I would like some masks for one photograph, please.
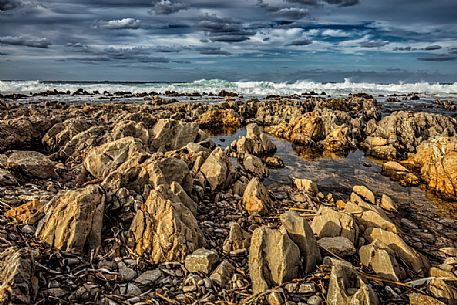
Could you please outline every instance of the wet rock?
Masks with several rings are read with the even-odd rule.
[[[258,178],[252,178],[248,184],[242,198],[242,202],[249,214],[256,213],[262,213],[266,211],[271,203],[271,200],[267,188],[260,182]]]
[[[361,304],[370,305],[376,305],[380,303],[376,294],[365,278],[358,273],[353,267],[336,261],[331,269],[330,280],[326,301],[331,305]],[[355,290],[355,292],[351,290]]]
[[[230,282],[231,279],[236,270],[234,266],[227,260],[223,260],[213,272],[210,277],[211,280],[220,287],[222,288],[226,288]]]
[[[144,272],[137,277],[134,281],[139,284],[144,285],[149,285],[154,283],[157,281],[161,278],[163,274],[161,270],[159,269],[155,269],[153,270],[149,270]]]
[[[419,178],[415,175],[409,172],[408,169],[403,166],[399,163],[394,161],[389,161],[382,164],[382,174],[387,176],[391,178],[391,179],[395,181],[399,181],[402,186],[415,186],[419,184]]]
[[[195,142],[199,135],[199,131],[198,124],[194,123],[188,123],[171,119],[160,119],[154,126],[151,131],[150,143],[150,147],[152,151],[162,151],[175,150],[183,147],[191,142]]]
[[[18,184],[18,182],[16,178],[7,170],[0,168],[0,186],[13,186]]]
[[[357,241],[359,233],[358,227],[355,220],[352,215],[342,212],[338,212],[330,208],[326,207],[321,207],[314,218],[311,226],[314,232],[319,238],[332,237],[336,237],[340,236],[348,238],[353,244]]]
[[[246,170],[255,176],[261,178],[266,177],[268,174],[268,170],[265,165],[260,158],[250,154],[246,154],[243,160],[243,165]]]
[[[29,304],[33,303],[33,298],[34,294],[33,290],[32,279],[34,271],[34,264],[31,250],[27,248],[18,249],[14,247],[10,247],[6,248],[0,249],[0,304]]]
[[[217,252],[203,248],[200,248],[195,251],[187,256],[185,260],[185,265],[186,269],[190,272],[198,272],[206,274],[210,273],[219,259]]]
[[[188,254],[205,245],[206,242],[193,214],[185,205],[181,203],[178,197],[170,192],[168,185],[162,185],[151,191],[147,200],[138,211],[133,220],[130,228],[129,237],[129,244],[132,250],[139,255],[143,255],[154,263],[158,263],[170,261],[183,261]]]
[[[434,298],[433,297],[418,293],[410,293],[409,296],[410,305],[444,305],[446,304]]]
[[[381,198],[379,206],[383,209],[390,212],[397,212],[398,206],[397,208],[397,204],[388,196],[389,195],[383,194]]]
[[[333,152],[348,151],[356,148],[356,146],[350,135],[349,128],[347,127],[338,127],[331,130],[331,131],[322,142],[323,147],[325,151]]]
[[[251,123],[246,126],[246,136],[241,137],[240,139],[234,142],[233,146],[236,151],[240,154],[244,154],[249,153],[257,156],[269,154],[276,152],[276,146],[268,138],[265,134],[261,132],[259,127],[256,123]]]
[[[394,251],[396,256],[400,258],[407,263],[410,268],[416,273],[423,272],[427,272],[428,266],[427,268],[428,262],[425,261],[425,258],[421,257],[415,250],[410,247],[401,239],[399,235],[379,228],[368,228],[365,232],[364,236],[370,243],[377,239],[384,244],[389,248]]]
[[[320,251],[318,246],[313,232],[310,226],[307,221],[296,213],[291,211],[281,214],[280,219],[282,224],[286,230],[289,236],[295,243],[299,248],[303,261],[303,272],[308,273],[314,270],[317,264],[321,259],[320,255]]]
[[[228,187],[231,183],[234,176],[234,170],[232,165],[230,161],[224,151],[219,147],[213,151],[203,164],[200,170],[203,175],[213,191],[217,189],[222,189]]]
[[[457,198],[457,189],[456,185],[457,177],[457,137],[437,137],[423,143],[418,147],[416,155],[412,158],[412,162],[418,167],[420,167],[421,177],[425,180],[429,187],[448,197],[453,198]]]
[[[311,180],[307,179],[304,179],[292,178],[293,183],[298,190],[301,190],[311,194],[317,195],[316,194],[320,192],[319,191],[317,184]]]
[[[95,250],[101,246],[101,234],[105,204],[105,197],[104,192],[99,186],[89,186],[85,188],[67,192],[53,199],[48,205],[45,217],[40,222],[37,229],[37,236],[42,240],[55,248],[67,251],[82,252],[85,250]]]
[[[33,200],[28,202],[10,210],[5,213],[5,216],[13,218],[17,221],[26,224],[30,224],[35,225],[44,215],[44,206],[40,200]]]
[[[404,272],[398,263],[395,256],[395,252],[378,240],[374,240],[371,244],[367,245],[361,247],[359,251],[360,261],[362,265],[373,270],[378,276],[386,279],[392,281],[400,281],[404,276]]]
[[[199,124],[201,128],[217,128],[228,127],[237,128],[241,126],[241,121],[239,117],[233,109],[219,109],[217,110],[209,110],[201,115],[199,120]]]
[[[345,237],[337,236],[339,237],[334,237],[322,238],[317,241],[318,245],[323,249],[333,254],[337,255],[341,257],[354,255],[356,252],[356,250],[353,244],[350,240]]]
[[[29,177],[42,179],[57,178],[58,176],[55,170],[56,163],[52,161],[46,156],[38,152],[32,151],[14,151],[9,154],[7,161],[7,167],[12,170],[20,172],[20,173]]]
[[[372,204],[375,204],[375,198],[373,192],[366,187],[364,186],[357,185],[353,187],[353,192],[359,196],[363,199]]]
[[[228,253],[228,252],[242,249],[246,249],[249,248],[251,238],[251,234],[250,234],[242,229],[240,225],[237,223],[232,223],[230,227],[230,229],[229,234],[227,238],[224,242],[223,247],[224,252]]]
[[[300,266],[300,250],[296,244],[290,239],[286,233],[264,227],[260,227],[255,230],[252,237],[249,253],[249,272],[253,287],[253,293],[258,294],[270,288],[295,278],[298,274]]]

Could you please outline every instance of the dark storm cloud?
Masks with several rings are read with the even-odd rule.
[[[416,58],[420,61],[429,61],[436,62],[449,61],[453,61],[457,59],[457,56],[445,55],[439,55],[435,56],[422,57]]]
[[[324,2],[330,4],[339,6],[344,7],[352,6],[358,4],[360,0],[325,0],[321,1],[317,0],[286,0],[287,2],[315,6],[320,4]]]
[[[428,46],[424,48],[422,49],[426,51],[438,50],[442,48],[440,45],[431,45],[429,46]]]
[[[2,36],[4,37],[0,37],[0,44],[10,45],[23,46],[35,48],[48,48],[51,44],[52,43],[45,38],[31,38],[20,36]]]
[[[368,41],[366,42],[362,42],[360,45],[361,47],[366,48],[377,48],[382,47],[390,43],[386,41]]]
[[[310,12],[306,9],[292,7],[290,8],[283,8],[278,10],[273,13],[273,16],[280,17],[288,19],[300,19],[308,16]]]
[[[290,45],[297,46],[304,46],[312,44],[312,41],[310,40],[305,39],[301,40],[296,40],[291,43],[290,44]]]
[[[0,0],[0,11],[8,11],[17,9],[32,4],[32,1],[16,0]]]
[[[215,42],[229,42],[227,43],[238,42],[248,40],[250,36],[255,34],[255,32],[243,28],[242,23],[233,19],[229,18],[223,18],[213,15],[206,14],[199,17],[198,25],[198,29],[199,29],[209,34],[208,39]]]
[[[141,26],[141,21],[137,19],[131,18],[121,18],[123,19],[116,20],[104,21],[100,21],[96,23],[96,27],[98,27],[108,29],[137,29]]]
[[[224,55],[228,56],[229,55],[233,55],[229,52],[224,50],[221,50],[221,48],[211,47],[198,47],[194,49],[200,53],[200,54],[205,55]]]
[[[185,10],[189,8],[190,7],[186,4],[181,2],[177,2],[168,0],[154,0],[152,1],[153,7],[153,12],[158,15],[168,15],[176,13],[180,11],[181,10]]]

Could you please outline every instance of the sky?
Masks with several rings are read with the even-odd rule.
[[[328,82],[349,78],[354,81],[391,82],[406,81],[457,82],[457,0],[143,0],[47,0],[0,0],[0,79],[37,80],[112,81],[189,81],[201,79],[213,79],[257,81],[285,81],[308,80]]]

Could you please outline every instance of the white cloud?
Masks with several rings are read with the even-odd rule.
[[[103,21],[99,21],[97,25],[101,28],[110,29],[137,29],[140,27],[141,21],[137,19],[131,18],[124,18],[119,20]]]

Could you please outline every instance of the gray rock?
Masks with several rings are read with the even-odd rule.
[[[262,213],[266,211],[271,203],[271,200],[267,189],[258,178],[253,178],[249,182],[243,195],[242,202],[249,214],[255,213]]]
[[[355,220],[353,216],[347,213],[342,212],[338,212],[328,207],[321,207],[314,218],[311,226],[314,232],[319,238],[330,237],[336,237],[340,236],[348,238],[353,244],[358,240],[359,230]]]
[[[19,171],[22,174],[30,177],[42,179],[57,178],[58,176],[55,170],[56,163],[52,161],[46,156],[38,152],[32,151],[14,151],[9,154],[7,161],[7,167],[10,169]]]
[[[151,284],[155,282],[161,278],[163,274],[161,270],[159,269],[155,269],[153,270],[149,270],[144,272],[140,275],[134,280],[135,282],[143,285],[147,285]]]
[[[243,160],[243,165],[246,170],[255,176],[261,178],[268,176],[268,170],[267,168],[261,159],[251,154],[246,154]]]
[[[223,260],[213,272],[210,277],[211,280],[220,287],[223,288],[227,288],[233,275],[236,271],[234,266],[227,260]]]
[[[0,168],[0,186],[13,186],[18,184],[18,182],[14,176],[8,171],[4,169]]]
[[[219,147],[215,149],[205,161],[201,167],[200,171],[203,175],[213,191],[217,189],[224,189],[230,185],[234,176],[234,170],[232,165],[230,161],[224,151]]]
[[[201,248],[196,250],[191,254],[186,257],[185,261],[185,265],[186,269],[190,272],[200,272],[206,274],[210,273],[215,265],[219,259],[217,252],[203,248]]]
[[[395,257],[395,252],[378,240],[374,240],[371,244],[363,246],[359,250],[360,261],[363,266],[370,268],[379,276],[388,280],[393,281],[400,281],[404,276],[404,272],[399,265]]]
[[[320,247],[333,254],[335,254],[341,257],[354,255],[356,252],[356,250],[352,242],[348,239],[344,237],[339,236],[337,237],[323,238],[318,240],[317,242]]]

